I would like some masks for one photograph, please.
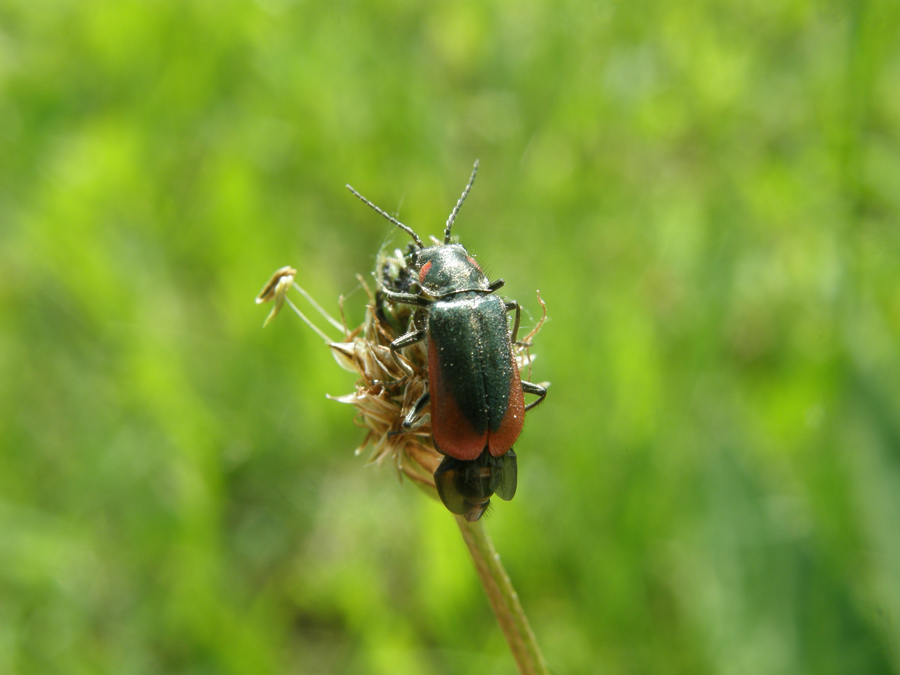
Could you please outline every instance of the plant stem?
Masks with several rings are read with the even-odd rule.
[[[489,601],[516,661],[521,675],[549,675],[548,668],[509,577],[504,568],[489,536],[480,521],[469,522],[457,517],[457,522]]]

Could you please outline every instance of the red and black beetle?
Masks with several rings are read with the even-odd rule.
[[[512,448],[523,427],[524,413],[540,403],[546,395],[545,387],[521,380],[513,349],[520,323],[520,307],[516,301],[505,301],[494,293],[505,284],[501,278],[492,283],[462,245],[451,243],[451,227],[474,182],[479,164],[476,160],[471,177],[447,221],[442,243],[426,247],[416,232],[379,208],[348,185],[350,192],[412,237],[413,241],[405,258],[406,274],[395,284],[381,280],[380,294],[390,303],[416,307],[411,330],[389,344],[397,362],[405,371],[409,368],[395,355],[405,347],[425,340],[428,366],[428,389],[403,421],[404,429],[413,428],[429,401],[431,427],[435,447],[446,456],[434,474],[440,498],[450,511],[476,521],[485,511],[493,493],[508,501],[515,495],[517,479],[516,456]],[[526,406],[524,392],[539,397]],[[509,311],[516,312],[511,331],[507,316]]]

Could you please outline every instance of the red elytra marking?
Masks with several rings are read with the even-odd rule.
[[[468,261],[472,263],[480,272],[482,270],[481,269],[477,262],[476,263],[475,259],[470,256],[467,256]]]
[[[429,385],[431,404],[431,427],[435,442],[439,449],[446,454],[461,460],[475,460],[487,446],[492,456],[500,457],[510,450],[520,434],[524,420],[524,397],[517,365],[513,361],[513,373],[508,408],[497,431],[480,433],[474,431],[452,396],[448,394],[445,386],[436,348],[433,342],[428,341]]]
[[[461,460],[474,460],[480,455],[487,444],[487,434],[474,431],[452,396],[448,395],[434,342],[428,340],[429,388],[431,403],[431,427],[435,442],[439,449],[446,454]]]
[[[420,272],[419,283],[424,284],[425,277],[432,267],[433,261],[429,261],[421,268]]]
[[[488,444],[490,454],[496,457],[500,457],[510,450],[517,439],[523,427],[524,417],[524,395],[517,365],[513,359],[513,375],[510,384],[511,388],[507,410],[497,431],[489,433]]]

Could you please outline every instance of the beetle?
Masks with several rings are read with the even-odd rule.
[[[424,341],[427,355],[428,388],[402,422],[404,429],[413,429],[422,418],[425,406],[430,404],[431,429],[435,447],[445,456],[434,475],[439,495],[449,510],[474,521],[482,516],[493,493],[508,501],[516,494],[517,464],[513,446],[523,429],[524,413],[544,401],[547,388],[521,379],[513,349],[517,339],[521,309],[516,301],[505,301],[495,293],[505,284],[501,278],[491,282],[470,253],[460,243],[451,243],[451,228],[474,182],[479,167],[476,161],[467,185],[445,224],[443,242],[427,247],[414,230],[388,214],[347,184],[355,196],[410,236],[413,240],[404,259],[406,268],[394,284],[382,277],[379,292],[389,303],[415,308],[412,329],[389,344],[395,362],[411,377],[414,373],[398,356],[402,349]],[[524,399],[525,392],[539,397],[526,405]],[[508,312],[515,312],[513,327],[509,327]]]

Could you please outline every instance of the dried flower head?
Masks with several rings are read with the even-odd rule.
[[[274,300],[275,304],[264,322],[263,327],[269,324],[272,319],[279,313],[284,303],[287,292],[293,283],[293,280],[297,272],[293,267],[285,266],[274,272],[256,299],[256,304],[261,304],[269,301]]]
[[[404,427],[404,423],[428,387],[427,355],[422,342],[411,345],[395,356],[388,346],[408,330],[415,318],[415,308],[385,301],[381,288],[402,286],[409,274],[406,258],[399,249],[390,254],[382,250],[377,259],[375,274],[379,289],[373,294],[362,277],[358,278],[369,299],[363,324],[351,330],[343,318],[343,297],[339,300],[342,322],[333,318],[301,287],[294,282],[295,270],[289,266],[277,270],[257,298],[257,304],[275,300],[275,306],[267,319],[266,324],[275,316],[285,301],[305,323],[324,339],[341,368],[358,374],[355,390],[347,395],[328,398],[357,407],[357,424],[368,430],[356,452],[357,456],[371,446],[368,463],[381,465],[386,459],[395,465],[399,476],[406,476],[437,499],[434,473],[444,457],[433,445],[429,415],[423,415],[412,428]],[[330,325],[341,332],[342,338],[334,342],[299,309],[286,294],[292,288],[299,292]],[[530,333],[512,346],[519,370],[529,374],[534,357],[530,352],[530,341],[541,328],[546,317],[546,306],[538,293],[543,312],[541,319]],[[465,517],[475,520],[483,514],[482,509]]]

